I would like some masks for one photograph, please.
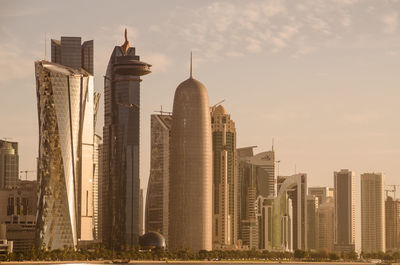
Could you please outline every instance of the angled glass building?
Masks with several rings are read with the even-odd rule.
[[[40,188],[36,231],[37,245],[49,249],[58,249],[66,247],[75,247],[79,240],[93,240],[92,200],[93,158],[93,76],[83,69],[76,69],[45,61],[35,61],[35,68],[38,113],[39,133],[38,178]]]
[[[125,43],[120,46],[115,46],[109,61],[104,82],[104,116],[102,165],[103,169],[102,179],[102,241],[110,248],[119,248],[123,246],[137,245],[139,234],[139,191],[140,187],[139,170],[139,162],[140,102],[140,76],[150,73],[150,65],[140,61],[140,57],[136,55],[134,47],[130,47],[125,29]]]
[[[166,240],[168,239],[168,229],[169,179],[169,169],[170,139],[172,115],[160,114],[151,115],[151,157],[150,174],[147,191],[145,211],[145,225],[146,233],[151,232],[157,232],[163,235]]]

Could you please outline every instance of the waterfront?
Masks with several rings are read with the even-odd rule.
[[[72,261],[68,262],[52,261],[38,261],[32,262],[28,261],[14,262],[0,262],[0,264],[15,265],[13,264],[36,265],[40,264],[67,265],[78,265],[111,264],[119,264],[123,265],[130,264],[134,264],[138,265],[145,264],[162,264],[166,263],[181,264],[187,264],[194,265],[199,264],[203,265],[226,264],[240,264],[244,265],[257,264],[268,264],[272,265],[285,264],[295,265],[316,264],[323,265],[325,264],[336,265],[371,264],[375,263],[361,262],[285,262],[263,261],[262,260],[256,261],[231,261],[225,260],[227,261],[167,261],[131,261],[128,263],[114,263],[111,261],[102,261],[84,262]],[[391,263],[394,264],[399,264],[397,263]]]

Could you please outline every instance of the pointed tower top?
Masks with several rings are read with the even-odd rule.
[[[125,28],[124,37],[125,35],[125,41],[121,47],[123,51],[124,55],[126,55],[130,46],[129,43],[128,39],[127,38],[127,28]]]
[[[190,57],[190,78],[193,78],[192,73],[192,52],[191,50]]]

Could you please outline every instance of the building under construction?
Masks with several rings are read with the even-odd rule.
[[[387,197],[386,195],[385,210],[385,214],[386,218],[385,222],[386,230],[386,251],[400,251],[400,200],[396,198],[396,187],[397,186],[393,185],[388,186],[393,188],[391,189],[386,189]],[[393,196],[389,196],[389,192],[392,192]]]

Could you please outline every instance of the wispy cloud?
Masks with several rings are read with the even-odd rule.
[[[168,68],[172,63],[172,62],[171,58],[170,58],[164,54],[160,53],[150,53],[148,54],[143,54],[142,56],[142,60],[149,63],[153,65],[152,67],[152,71],[156,73],[159,72],[165,72],[169,69]]]
[[[382,21],[384,25],[384,32],[387,33],[395,33],[397,30],[399,22],[399,17],[398,12],[392,12],[383,16]]]
[[[318,49],[333,45],[343,40],[351,42],[349,39],[359,36],[371,34],[371,28],[362,26],[366,18],[376,24],[382,23],[383,12],[391,9],[395,4],[388,0],[384,0],[386,7],[370,14],[369,9],[378,7],[374,4],[365,7],[365,2],[358,0],[306,0],[293,4],[286,1],[271,0],[267,1],[247,1],[245,6],[240,2],[221,0],[195,8],[177,7],[170,15],[165,24],[161,25],[150,25],[149,29],[165,36],[173,36],[181,42],[185,42],[188,46],[198,51],[205,60],[218,60],[223,56],[240,56],[248,54],[265,53],[275,53],[284,52],[290,56],[295,57],[303,56]],[[386,15],[383,19],[388,33],[397,30],[397,13]]]

